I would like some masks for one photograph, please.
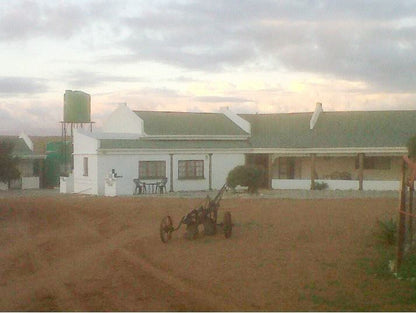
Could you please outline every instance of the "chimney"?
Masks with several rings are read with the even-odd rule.
[[[310,120],[310,129],[312,130],[316,124],[321,113],[322,111],[323,113],[322,103],[318,102],[316,104],[315,110]]]

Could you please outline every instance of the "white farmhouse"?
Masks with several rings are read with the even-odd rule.
[[[314,112],[273,114],[235,114],[226,108],[220,113],[208,113],[133,111],[125,105],[120,105],[105,122],[101,134],[78,129],[74,134],[74,168],[72,176],[61,182],[61,191],[103,195],[131,195],[135,190],[134,178],[146,183],[148,193],[155,183],[167,177],[166,192],[218,189],[224,184],[229,171],[237,165],[252,164],[263,166],[266,171],[265,188],[284,189],[313,189],[316,182],[326,182],[330,189],[383,190],[397,190],[400,173],[401,156],[407,153],[406,141],[416,133],[416,111],[324,112],[319,102]]]

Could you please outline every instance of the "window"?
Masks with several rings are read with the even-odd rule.
[[[164,161],[139,161],[139,178],[142,179],[160,179],[166,177],[166,162]]]
[[[377,170],[387,170],[391,169],[391,158],[389,157],[364,157],[364,169]],[[357,156],[355,164],[355,168],[358,169],[359,167],[359,159]]]
[[[204,161],[202,160],[182,160],[178,161],[178,178],[181,179],[200,179],[204,178]]]
[[[88,157],[84,157],[83,160],[83,176],[88,176]]]

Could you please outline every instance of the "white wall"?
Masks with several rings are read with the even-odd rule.
[[[97,162],[97,155],[89,154],[83,154],[81,155],[74,155],[74,168],[73,172],[74,178],[74,193],[93,194],[98,194],[97,177],[98,173]],[[83,167],[84,157],[88,157],[88,176],[84,176]]]
[[[219,189],[226,183],[226,179],[230,171],[235,167],[239,165],[245,165],[245,155],[241,153],[239,154],[214,154],[212,157],[212,189]]]
[[[74,132],[74,149],[73,153],[74,155],[81,154],[97,154],[97,150],[99,147],[99,140],[93,137],[92,133],[88,132],[84,130],[80,130],[76,129]]]
[[[174,187],[174,191],[192,191],[209,190],[209,158],[208,154],[181,154],[173,156],[173,167]],[[178,179],[178,160],[204,160],[204,179]]]
[[[108,119],[103,123],[103,131],[110,133],[135,134],[144,135],[144,127],[143,120],[136,114],[128,108],[126,104],[120,104],[116,110],[112,112]]]
[[[74,133],[74,154],[73,152],[74,164],[73,176],[74,182],[74,193],[97,194],[98,187],[97,184],[97,150],[99,146],[99,140],[95,139],[90,133],[84,130],[75,130]],[[83,167],[84,157],[88,157],[88,176],[84,176]]]
[[[169,178],[166,186],[167,191],[169,191],[170,181],[169,182],[170,168],[170,157],[167,153],[163,155],[99,155],[98,160],[98,194],[103,195],[105,188],[105,178],[107,174],[111,173],[112,169],[114,169],[118,176],[122,176],[117,179],[117,193],[121,195],[132,195],[136,185],[133,183],[133,179],[138,178],[139,172],[139,161],[166,161],[166,176]]]
[[[33,176],[31,177],[22,177],[22,189],[39,189],[40,185],[39,177],[35,177]]]
[[[168,179],[165,190],[170,191],[170,155],[166,154],[156,155],[158,154],[148,155],[142,155],[99,155],[97,161],[97,192],[102,196],[105,192],[105,177],[114,169],[118,176],[122,176],[117,179],[117,195],[132,195],[136,186],[132,180],[139,177],[139,161],[166,161],[166,176]],[[196,191],[209,189],[209,154],[173,154],[173,191]],[[212,188],[217,189],[221,188],[225,182],[229,171],[238,165],[243,165],[245,161],[244,154],[213,154],[212,159]],[[204,179],[178,179],[178,160],[204,160]]]

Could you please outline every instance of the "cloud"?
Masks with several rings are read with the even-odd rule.
[[[321,0],[303,1],[244,0],[240,1],[158,1],[148,2],[126,1],[77,1],[53,2],[16,0],[11,2],[0,2],[0,40],[7,42],[19,40],[29,40],[39,37],[56,40],[79,39],[84,48],[107,48],[109,56],[96,56],[97,62],[106,64],[152,62],[167,64],[181,69],[213,73],[225,71],[230,72],[243,68],[276,71],[306,72],[329,75],[339,79],[363,81],[376,90],[388,90],[392,92],[411,92],[416,82],[416,60],[416,27],[415,0],[392,1],[388,0],[372,1],[325,1]],[[69,81],[82,87],[97,86],[100,78],[106,81],[128,82],[130,78],[90,73],[84,76],[74,77]]]
[[[59,118],[62,113],[62,106],[57,106],[55,102],[39,101],[31,100],[29,106],[25,100],[18,99],[13,101],[11,100],[0,102],[0,134],[19,134],[22,130],[32,135],[38,135],[59,134],[60,132]]]
[[[58,2],[48,1],[38,1],[16,0],[8,2],[8,1],[0,3],[0,40],[26,40],[41,36],[64,40],[80,33],[87,27],[99,21],[102,21],[112,16],[114,3],[106,1],[92,1],[88,2],[80,1],[62,1]]]
[[[204,96],[202,97],[195,97],[194,100],[199,102],[216,103],[239,103],[254,102],[254,101],[249,99],[236,97],[222,96]]]
[[[129,30],[129,35],[119,42],[130,51],[125,57],[121,55],[116,59],[121,62],[155,61],[187,69],[211,72],[232,70],[244,66],[259,67],[263,70],[275,71],[283,69],[293,71],[329,74],[339,79],[358,80],[366,81],[375,88],[399,92],[412,90],[416,82],[415,68],[416,42],[416,16],[413,12],[416,1],[386,1],[379,1],[279,1],[220,1],[164,2],[162,6],[157,2],[150,8],[144,9],[139,15],[120,18],[120,23]]]
[[[141,77],[124,76],[107,74],[102,72],[96,72],[90,71],[78,70],[76,71],[72,71],[62,75],[62,79],[71,86],[74,86],[75,89],[80,88],[92,87],[100,85],[107,82],[122,82],[126,83],[133,82],[142,82],[146,80]]]
[[[47,85],[45,80],[37,78],[25,77],[16,77],[0,76],[0,95],[5,95],[7,96],[19,94],[33,94],[42,93],[48,90]]]

